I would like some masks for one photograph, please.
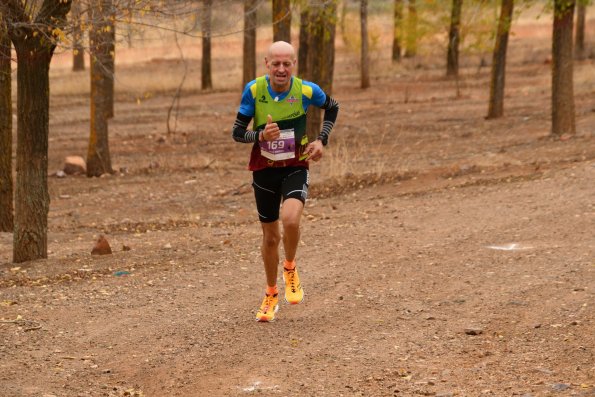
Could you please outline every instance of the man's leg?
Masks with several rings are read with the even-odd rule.
[[[279,245],[281,238],[279,228],[279,221],[276,221],[268,223],[261,222],[263,233],[263,240],[261,248],[261,252],[264,264],[267,284],[270,288],[277,284],[277,279],[279,260]]]
[[[274,321],[276,312],[278,309],[278,300],[277,277],[279,258],[279,244],[281,239],[279,231],[279,221],[269,223],[261,222],[263,233],[263,240],[261,250],[265,271],[267,283],[267,287],[265,296],[255,318],[259,321],[264,322]]]
[[[300,238],[300,223],[304,205],[300,200],[292,198],[288,198],[283,203],[281,211],[281,219],[283,227],[283,243],[286,260],[290,262],[294,261],[296,254]]]
[[[289,198],[284,201],[281,212],[281,219],[283,226],[283,242],[286,259],[284,262],[283,278],[285,283],[285,300],[291,304],[297,304],[303,301],[304,295],[295,262],[296,253],[300,238],[300,222],[304,204],[299,199]]]

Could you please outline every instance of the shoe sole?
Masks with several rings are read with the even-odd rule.
[[[256,320],[258,322],[271,322],[275,321],[275,316],[279,309],[279,305],[276,305],[274,309],[273,316],[271,319],[261,318],[256,317],[255,321]]]

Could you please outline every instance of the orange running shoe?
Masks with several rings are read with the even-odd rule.
[[[298,304],[302,302],[304,298],[304,292],[301,286],[299,275],[296,268],[290,270],[285,268],[284,269],[283,273],[283,277],[285,284],[285,299],[287,303],[292,304]]]
[[[275,314],[278,310],[278,294],[270,295],[265,294],[265,296],[258,311],[256,315],[256,320],[262,322],[270,322],[274,321]]]

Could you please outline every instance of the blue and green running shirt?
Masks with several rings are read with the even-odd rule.
[[[286,158],[275,160],[265,157],[261,152],[261,148],[257,139],[253,146],[249,166],[249,170],[254,171],[270,167],[302,166],[308,168],[308,163],[305,159],[304,151],[308,141],[306,134],[306,112],[309,105],[320,107],[323,106],[327,97],[323,90],[316,84],[293,77],[289,91],[281,93],[274,92],[270,85],[268,76],[262,76],[247,84],[243,92],[239,112],[243,115],[254,119],[253,124],[253,131],[263,130],[267,121],[267,115],[270,114],[281,130],[293,130],[295,151],[291,158]]]

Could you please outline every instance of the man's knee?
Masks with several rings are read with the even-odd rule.
[[[282,221],[283,229],[286,231],[298,231],[300,226],[300,223],[301,213],[290,213],[288,214],[283,214]]]
[[[304,204],[300,200],[296,199],[287,199],[283,205],[281,213],[281,220],[284,230],[292,230],[296,231],[299,230],[300,222]]]
[[[277,248],[280,242],[281,238],[280,234],[278,231],[272,230],[267,230],[265,227],[263,230],[263,243],[266,248]]]

